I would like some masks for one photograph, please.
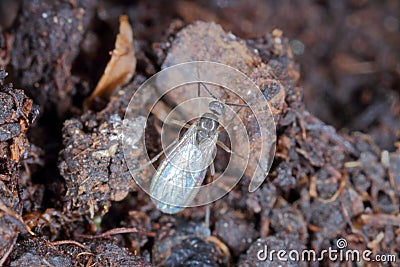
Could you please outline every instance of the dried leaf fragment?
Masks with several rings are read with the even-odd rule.
[[[117,37],[114,50],[110,52],[111,58],[107,65],[105,70],[94,91],[88,100],[88,104],[90,105],[96,97],[108,98],[115,89],[128,83],[134,74],[136,67],[136,59],[133,44],[133,34],[131,26],[126,15],[122,15],[120,18],[120,31]]]

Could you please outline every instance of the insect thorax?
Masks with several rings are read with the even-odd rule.
[[[204,113],[199,120],[198,123],[197,140],[199,143],[205,139],[209,138],[213,136],[218,133],[219,124],[218,119],[218,118],[215,114],[211,113]]]

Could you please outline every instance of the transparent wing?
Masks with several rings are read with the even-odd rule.
[[[214,152],[217,140],[217,136],[205,140],[197,146],[196,139],[197,125],[192,125],[178,143],[172,149],[168,156],[164,159],[153,177],[150,188],[150,194],[158,209],[166,213],[174,213],[178,212],[191,203],[196,195],[205,177],[206,171]]]

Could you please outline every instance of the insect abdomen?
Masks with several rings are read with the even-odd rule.
[[[152,200],[156,205],[158,209],[165,213],[173,214],[178,212],[190,205],[197,193],[204,179],[206,172],[206,168],[199,168],[198,162],[202,162],[201,157],[201,153],[195,145],[187,144],[181,153],[174,154],[174,157],[164,159],[154,176],[150,188],[150,195],[152,196]],[[190,152],[191,156],[185,154]],[[186,159],[192,159],[189,161]]]

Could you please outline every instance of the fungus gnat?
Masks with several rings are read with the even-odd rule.
[[[138,186],[148,193],[160,211],[171,214],[179,212],[185,208],[208,204],[219,199],[228,193],[245,176],[249,180],[248,191],[253,193],[265,180],[272,162],[275,149],[276,137],[274,118],[265,95],[250,78],[238,70],[220,63],[199,61],[178,64],[168,67],[146,80],[135,92],[127,108],[124,120],[122,137],[125,160],[131,174]],[[159,131],[163,151],[151,159],[146,149],[155,148],[150,143],[158,140],[153,131]],[[229,153],[231,157],[217,157],[217,145]],[[217,178],[205,182],[205,177],[211,178],[215,174],[214,163],[221,172]],[[173,102],[180,103],[171,110],[167,104]],[[163,155],[156,171],[153,165]],[[229,145],[225,145],[222,141],[228,135]],[[154,119],[156,118],[165,124],[162,128]],[[197,97],[193,97],[195,91],[192,85],[197,85]],[[207,97],[200,96],[200,91],[207,92]],[[222,98],[228,101],[242,104],[226,103]],[[176,124],[181,127],[170,127],[171,124]],[[182,135],[182,126],[187,129]],[[247,107],[241,113],[240,107]]]
[[[203,113],[200,118],[188,128],[186,132],[180,139],[173,143],[168,155],[163,160],[159,166],[152,179],[150,187],[150,194],[158,209],[165,213],[173,214],[182,210],[193,201],[206,176],[207,168],[211,167],[211,177],[214,173],[213,166],[213,161],[216,154],[216,148],[220,127],[219,116],[224,115],[225,111],[224,105],[245,106],[240,104],[235,104],[223,103],[217,100],[210,102],[208,107],[210,112]],[[215,100],[216,98],[205,85],[201,83],[203,87]],[[228,148],[222,144],[219,145],[227,151],[230,152]],[[172,201],[175,205],[170,204]]]

